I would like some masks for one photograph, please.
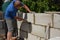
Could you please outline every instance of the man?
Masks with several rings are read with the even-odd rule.
[[[7,36],[7,40],[12,40],[12,37],[13,27],[12,23],[13,25],[12,21],[13,23],[14,19],[16,19],[20,21],[23,19],[19,17],[16,17],[16,13],[20,7],[26,8],[25,9],[29,12],[31,12],[29,8],[24,4],[21,2],[17,0],[15,0],[11,2],[7,8],[5,14],[4,18],[5,18],[7,24],[8,30]]]

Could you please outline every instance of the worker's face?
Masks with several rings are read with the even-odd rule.
[[[15,7],[18,9],[20,9],[20,6]]]
[[[20,1],[15,1],[14,4],[15,8],[19,9],[20,7]]]
[[[20,7],[20,5],[16,5],[15,8],[19,9]]]

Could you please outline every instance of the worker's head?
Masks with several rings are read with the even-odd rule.
[[[18,9],[20,8],[20,1],[15,1],[14,3],[14,7]]]

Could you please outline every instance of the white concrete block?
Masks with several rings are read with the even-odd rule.
[[[27,13],[27,18],[28,22],[34,23],[33,19],[34,20],[33,14]]]
[[[35,24],[39,24],[46,25],[51,22],[51,14],[50,14],[38,13],[40,14],[35,14]]]
[[[27,40],[27,38],[24,38],[24,40]]]
[[[43,38],[41,38],[41,40],[46,40]]]
[[[35,36],[31,34],[28,34],[28,40],[40,40],[40,37]]]
[[[49,39],[50,40],[60,40],[60,37],[57,37]]]
[[[45,36],[45,27],[39,26],[33,24],[32,27],[32,32],[31,33],[38,36],[43,37]]]
[[[56,28],[60,28],[60,15],[56,14],[54,14],[54,27]]]
[[[50,38],[59,37],[60,37],[60,30],[58,29],[51,28],[50,31]]]
[[[17,19],[17,28],[20,29],[20,27],[23,21],[18,21]]]

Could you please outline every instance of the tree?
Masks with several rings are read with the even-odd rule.
[[[37,13],[40,12],[48,11],[49,9],[48,4],[48,0],[22,0],[22,2],[26,4],[31,10],[37,12]],[[21,10],[25,12],[27,12],[23,9],[19,9]]]
[[[4,1],[0,0],[0,10],[2,10],[2,6],[3,2]]]

